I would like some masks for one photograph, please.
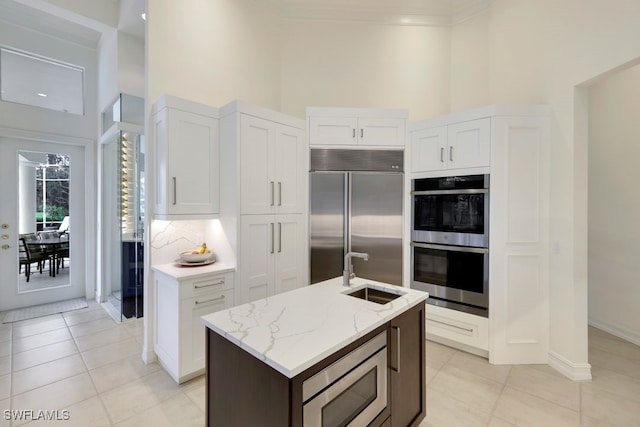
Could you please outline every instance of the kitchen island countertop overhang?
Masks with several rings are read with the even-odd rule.
[[[240,347],[287,377],[292,378],[318,362],[428,298],[428,294],[418,290],[381,283],[362,278],[354,278],[351,287],[342,286],[342,276],[322,282],[204,316],[200,318],[208,328]],[[383,305],[346,295],[366,285],[400,295],[395,299]]]

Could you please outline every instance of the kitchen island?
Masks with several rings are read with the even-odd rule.
[[[429,295],[423,292],[358,278],[351,280],[352,287],[342,287],[342,277],[330,280],[211,314],[201,318],[207,327],[207,425],[266,425],[293,426],[312,425],[310,419],[324,413],[325,407],[315,412],[316,397],[327,393],[331,395],[363,366],[348,367],[353,356],[369,351],[365,358],[378,359],[378,365],[372,367],[373,379],[371,400],[364,400],[350,420],[358,420],[360,409],[368,405],[375,413],[366,421],[372,425],[417,425],[425,414],[424,327],[424,302]],[[382,304],[347,295],[366,286],[397,295],[395,299]],[[335,382],[314,390],[310,385],[324,375],[332,364],[343,370]],[[357,379],[348,387],[352,392],[367,386],[365,379],[368,375],[362,374],[363,383]]]

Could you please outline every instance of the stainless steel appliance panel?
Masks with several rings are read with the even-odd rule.
[[[417,179],[412,182],[412,241],[462,246],[488,247],[489,225],[489,175],[470,175],[449,177]]]
[[[386,331],[381,333],[323,370],[303,382],[302,388],[303,394],[303,425],[307,427],[342,426],[362,426],[369,425],[374,418],[388,406],[387,386],[388,381],[387,344]]]
[[[311,172],[320,171],[365,171],[388,172],[403,172],[403,164],[404,154],[402,150],[359,150],[337,149],[312,149],[310,157],[310,168]]]
[[[486,317],[488,317],[488,249],[482,248],[450,246],[412,242],[412,274],[411,288],[429,292],[430,296],[428,303]]]
[[[394,284],[402,286],[402,244],[403,150],[367,150],[311,149],[310,197],[310,235],[311,239],[310,284],[342,275],[345,251],[361,251],[369,254],[369,261],[353,260],[354,271],[357,276]]]
[[[310,188],[312,197],[310,203],[310,268],[311,274],[310,283],[315,283],[342,275],[343,261],[345,246],[345,196],[346,174],[339,172],[310,173]]]
[[[402,282],[402,221],[403,199],[403,174],[352,172],[350,176],[351,195],[350,204],[350,225],[351,235],[350,250],[367,253],[369,257],[368,262],[355,257],[352,261],[356,276],[401,286]]]

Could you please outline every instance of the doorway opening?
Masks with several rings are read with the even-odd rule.
[[[597,78],[583,90],[588,104],[588,120],[586,125],[588,133],[588,318],[590,339],[601,340],[598,329],[640,347],[640,313],[637,308],[640,301],[640,288],[636,285],[640,268],[637,261],[640,257],[640,247],[636,244],[640,239],[640,230],[637,226],[637,219],[640,215],[640,197],[636,185],[640,177],[640,171],[638,167],[640,131],[635,123],[640,112],[640,58]],[[597,351],[589,356],[599,358]]]

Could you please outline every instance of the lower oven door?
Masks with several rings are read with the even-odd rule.
[[[430,296],[428,303],[488,317],[488,249],[483,248],[452,246],[412,242],[412,288],[429,292]]]
[[[377,415],[387,407],[387,357],[386,332],[379,335],[303,383],[303,399],[310,398],[303,404],[303,426],[308,427],[326,427],[365,426],[375,419]],[[357,352],[377,339],[376,345],[369,345],[367,351]],[[372,349],[376,352],[372,355],[369,354]],[[313,393],[320,388],[318,395]]]

